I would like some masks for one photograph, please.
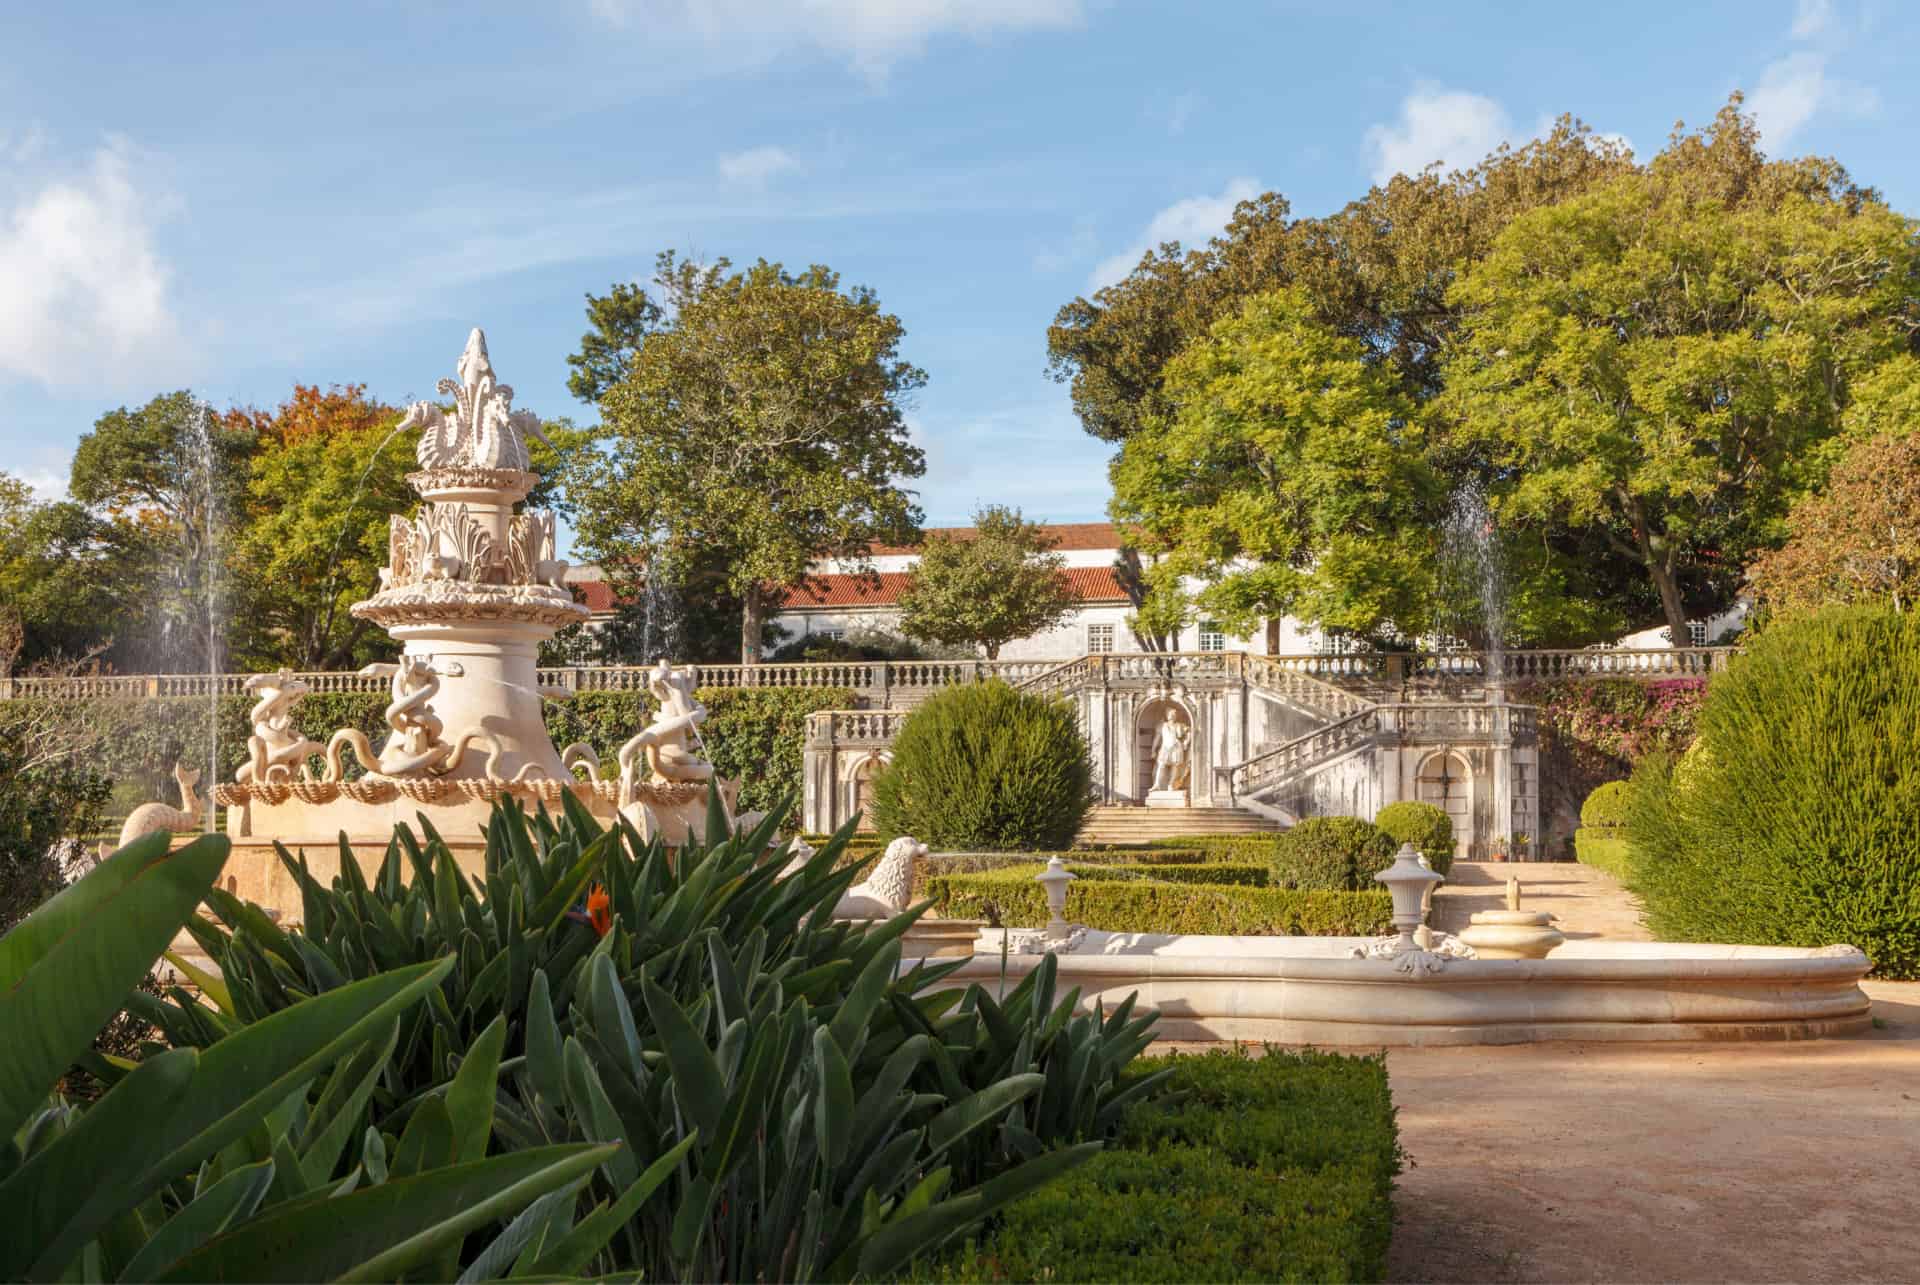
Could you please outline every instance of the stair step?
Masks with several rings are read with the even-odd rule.
[[[1189,835],[1254,835],[1276,833],[1283,827],[1268,818],[1236,808],[1163,809],[1108,805],[1091,809],[1079,835],[1080,842],[1133,844]]]

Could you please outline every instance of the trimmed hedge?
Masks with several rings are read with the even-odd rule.
[[[1022,692],[997,679],[985,683],[950,686],[931,695],[905,719],[893,744],[891,760],[873,783],[872,823],[882,836],[909,834],[935,848],[995,851],[1071,847],[1092,804],[1092,765],[1072,707],[1065,701]]]
[[[1630,851],[1623,831],[1616,827],[1583,827],[1574,834],[1575,855],[1578,861],[1604,871],[1624,884],[1632,883],[1632,875]]]
[[[1202,864],[1089,864],[1072,870],[1081,879],[1106,880],[1149,880],[1172,883],[1268,887],[1270,872],[1268,866],[1221,862],[1209,862]]]
[[[1645,902],[1649,929],[1660,939],[1813,947],[1846,942],[1866,950],[1881,978],[1920,978],[1920,615],[1873,608],[1835,608],[1766,626],[1709,686],[1695,746],[1677,766],[1651,755],[1632,778],[1626,832],[1632,846],[1630,886]]]
[[[1396,851],[1401,844],[1410,842],[1426,857],[1431,868],[1442,875],[1449,873],[1455,854],[1456,838],[1451,820],[1444,810],[1431,804],[1414,801],[1401,801],[1382,807],[1372,822],[1389,837]]]
[[[980,1235],[933,1259],[916,1262],[910,1280],[947,1282],[1047,1281],[1076,1282],[1374,1281],[1383,1278],[1391,1234],[1393,1181],[1404,1163],[1384,1059],[1271,1048],[1258,1060],[1239,1050],[1138,1060],[1129,1077],[1171,1069],[1164,1098],[1130,1108],[1108,1150],[1066,1176],[1011,1205]]]
[[[1595,788],[1587,797],[1580,809],[1581,826],[1587,830],[1617,829],[1625,826],[1630,789],[1628,781],[1609,781]]]
[[[1379,888],[1371,876],[1390,865],[1398,845],[1374,824],[1354,817],[1308,817],[1284,832],[1274,850],[1271,885],[1302,890],[1357,891]]]
[[[1103,878],[1091,874],[1068,887],[1067,918],[1101,931],[1185,934],[1337,936],[1367,936],[1385,932],[1391,917],[1391,898],[1384,889],[1362,892],[1288,889],[1217,883],[1178,883],[1158,878]],[[927,876],[921,896],[934,898],[936,913],[947,918],[996,920],[1007,927],[1041,927],[1049,918],[1043,888],[1034,878],[1045,866],[1031,864],[983,873]]]

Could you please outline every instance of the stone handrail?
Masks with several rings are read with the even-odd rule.
[[[815,711],[807,717],[807,740],[810,745],[887,745],[894,739],[908,714],[901,710]]]
[[[1374,740],[1398,735],[1405,742],[1443,741],[1470,736],[1487,736],[1503,730],[1510,736],[1528,736],[1537,733],[1537,710],[1530,706],[1476,703],[1416,704],[1373,705],[1234,765],[1215,769],[1226,780],[1232,798],[1251,796],[1295,778],[1330,759]]]
[[[1275,658],[1248,653],[1243,659],[1245,676],[1250,684],[1337,719],[1357,714],[1370,707],[1369,702],[1309,673],[1277,662]]]
[[[1485,680],[1487,652],[1310,654],[1273,656],[1234,652],[1108,653],[1067,660],[1009,660],[818,662],[688,666],[700,687],[850,687],[884,706],[897,694],[908,699],[950,684],[1000,678],[1036,692],[1064,691],[1086,681],[1178,681],[1241,678],[1305,700],[1310,690],[1327,709],[1342,682],[1375,683],[1397,678]],[[1736,648],[1516,650],[1500,653],[1500,670],[1508,680],[1623,677],[1639,679],[1702,677],[1723,669]],[[129,699],[243,694],[247,673],[0,678],[0,698]],[[643,690],[651,666],[580,666],[541,669],[540,682],[576,691]],[[387,680],[344,670],[297,673],[313,693],[386,692]],[[1319,686],[1279,687],[1292,679],[1309,680]]]
[[[1249,797],[1295,777],[1312,766],[1372,741],[1378,732],[1377,709],[1368,707],[1238,764],[1216,770],[1227,779],[1230,798]]]

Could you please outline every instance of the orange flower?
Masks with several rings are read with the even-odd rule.
[[[612,926],[611,898],[604,886],[595,883],[587,894],[586,905],[589,920],[597,935],[603,937],[609,932]]]

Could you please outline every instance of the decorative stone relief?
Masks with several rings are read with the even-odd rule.
[[[1350,952],[1350,958],[1359,959],[1367,958],[1392,960],[1396,971],[1417,978],[1442,972],[1451,958],[1475,959],[1474,949],[1456,937],[1442,933],[1431,933],[1426,946],[1411,945],[1409,937],[1397,934],[1375,940]]]

